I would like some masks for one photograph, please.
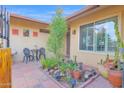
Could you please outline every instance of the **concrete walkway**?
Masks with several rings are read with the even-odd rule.
[[[12,87],[15,88],[59,88],[59,86],[52,80],[45,75],[44,74],[39,67],[40,67],[40,64],[38,63],[32,63],[32,62],[27,64],[23,63],[18,63],[17,65],[17,63],[13,65],[12,70]],[[102,88],[106,87],[109,88],[113,86],[108,82],[108,81],[101,77],[99,77],[89,85],[86,87],[93,88],[97,88],[101,87]]]

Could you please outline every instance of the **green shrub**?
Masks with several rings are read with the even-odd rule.
[[[59,64],[59,68],[62,72],[66,72],[68,70],[76,70],[77,68],[77,64],[75,62],[71,62],[67,63],[62,62]]]
[[[53,57],[54,56],[58,59],[59,59],[64,56],[64,51],[63,53],[64,47],[64,43],[67,30],[68,32],[67,23],[65,17],[63,15],[63,10],[61,9],[57,9],[56,12],[55,17],[54,15],[51,21],[51,24],[49,26],[50,33],[48,38],[47,47],[49,51],[53,53]]]
[[[63,73],[67,71],[68,65],[65,63],[63,62],[59,64],[59,69],[62,71],[60,72],[64,72]]]
[[[46,60],[43,58],[41,58],[40,62],[43,68],[46,68]]]
[[[58,65],[58,61],[54,58],[49,58],[45,59],[41,59],[41,63],[44,68],[53,68]]]
[[[70,60],[72,61],[69,61],[68,65],[68,69],[72,70],[76,70],[77,69],[77,65],[74,61]]]

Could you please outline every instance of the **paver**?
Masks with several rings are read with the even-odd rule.
[[[23,63],[17,63],[13,65],[12,70],[12,87],[17,88],[59,88],[59,85],[57,84],[51,79],[44,74],[40,68],[40,64],[39,63],[35,63],[31,62],[27,64]],[[112,85],[107,81],[109,80],[104,79],[104,78],[100,76],[90,84],[85,87],[90,88],[97,88],[101,87],[102,88],[106,87],[108,88],[110,87],[111,89]]]

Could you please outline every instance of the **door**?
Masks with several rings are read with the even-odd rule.
[[[69,57],[70,57],[70,31],[68,31],[66,35],[66,56]]]

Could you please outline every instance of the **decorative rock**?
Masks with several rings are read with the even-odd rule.
[[[61,79],[60,72],[61,71],[57,70],[54,72],[54,76],[57,81],[59,81]]]
[[[89,79],[92,75],[92,72],[88,71],[85,71],[84,76],[85,80]]]
[[[59,67],[54,67],[55,70],[59,69],[57,68]]]
[[[97,73],[93,68],[92,73],[92,75],[96,75]]]
[[[54,70],[52,68],[49,72],[50,75],[54,73]]]
[[[79,70],[83,70],[83,63],[78,63],[79,69]]]
[[[66,75],[64,73],[60,72],[60,76],[64,77]]]

